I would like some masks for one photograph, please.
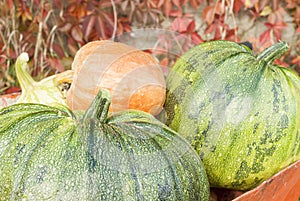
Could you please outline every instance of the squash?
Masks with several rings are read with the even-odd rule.
[[[111,100],[109,92],[102,88],[86,112],[80,111],[72,112],[64,105],[50,106],[40,104],[22,103],[6,107],[0,110],[0,200],[88,200],[92,201],[103,200],[122,200],[126,201],[137,200],[209,200],[209,186],[205,171],[198,155],[188,143],[175,132],[157,120],[148,113],[136,110],[123,111],[108,117],[108,112]]]
[[[74,78],[70,89],[67,93],[67,104],[71,110],[86,110],[100,89],[103,88],[110,90],[112,98],[112,102],[110,112],[116,112],[128,109],[136,109],[148,112],[154,115],[158,114],[162,109],[165,100],[166,90],[164,74],[157,61],[149,54],[130,46],[120,43],[106,40],[94,41],[88,43],[79,49],[75,56],[72,66],[72,70],[74,70]]]
[[[261,52],[258,56],[253,56],[252,52],[247,46],[227,41],[209,41],[201,44],[189,50],[175,63],[167,77],[167,95],[164,114],[161,119],[165,118],[166,124],[186,138],[193,146],[203,161],[211,186],[241,190],[248,190],[253,188],[290,164],[300,159],[300,80],[297,74],[291,70],[274,64],[273,62],[288,50],[288,45],[284,42],[277,43]]]
[[[66,96],[65,94],[70,84],[73,77],[73,71],[69,70],[47,77],[37,82],[30,75],[27,71],[29,58],[27,53],[23,51],[18,57],[15,64],[16,74],[19,84],[21,87],[22,92],[20,96],[17,101],[17,103],[38,103],[50,105],[53,104],[62,104],[66,105]]]

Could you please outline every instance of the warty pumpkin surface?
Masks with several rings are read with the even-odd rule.
[[[300,81],[298,75],[291,70],[274,64],[274,60],[278,58],[288,50],[286,42],[280,42],[266,49],[256,56],[246,46],[227,41],[211,41],[199,45],[189,50],[175,63],[167,77],[167,96],[165,106],[165,117],[166,124],[186,138],[194,147],[203,161],[211,186],[218,187],[245,190],[253,188],[293,162],[300,159]]]
[[[124,111],[108,117],[108,109],[111,102],[108,90],[101,90],[85,113],[81,111],[73,112],[63,106],[52,107],[40,104],[21,103],[4,108],[0,110],[0,200],[6,201],[25,200],[56,200],[85,200],[89,201],[104,200],[122,200],[126,201],[137,200],[209,200],[209,184],[200,159],[197,154],[189,144],[172,130],[147,113],[135,110]]]

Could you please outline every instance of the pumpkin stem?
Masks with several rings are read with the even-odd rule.
[[[259,61],[263,61],[267,63],[268,64],[272,64],[275,60],[279,58],[285,53],[286,53],[289,48],[287,43],[283,41],[282,41],[278,43],[277,43],[262,51],[257,57],[257,58]]]
[[[33,85],[35,82],[28,72],[27,73],[26,67],[27,69],[27,62],[29,61],[29,57],[27,53],[23,52],[24,53],[21,53],[17,59],[15,66],[16,71],[16,75],[23,93],[25,93],[26,89],[30,88],[27,86]]]
[[[106,120],[108,115],[109,107],[111,103],[111,99],[110,92],[106,89],[100,89],[100,90],[92,102],[90,106],[86,111],[83,120],[85,121],[89,119],[97,119],[101,123],[105,123]]]

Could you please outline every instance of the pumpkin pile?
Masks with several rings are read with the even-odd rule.
[[[147,53],[121,43],[103,40],[91,42],[83,46],[77,53],[72,64],[72,69],[35,83],[26,71],[28,59],[25,53],[21,54],[16,63],[19,73],[20,84],[23,90],[19,103],[0,110],[0,200],[175,200],[209,200],[209,187],[215,187],[242,190],[252,189],[290,164],[300,159],[300,80],[297,74],[290,70],[274,64],[274,60],[278,58],[288,50],[286,42],[280,42],[264,50],[256,57],[246,45],[225,41],[212,41],[203,43],[190,49],[178,59],[165,79],[157,60]],[[45,99],[41,98],[43,93],[48,95]]]
[[[95,50],[87,44],[76,56],[73,63],[74,76],[65,76],[60,74],[45,81],[35,82],[29,78],[30,82],[26,82],[22,87],[32,87],[25,91],[23,96],[29,99],[22,98],[20,103],[1,109],[0,116],[0,200],[85,200],[89,201],[104,200],[191,200],[209,200],[209,184],[201,160],[195,151],[181,136],[159,121],[152,114],[160,111],[165,99],[165,85],[164,76],[156,60],[150,55],[122,44],[104,41],[97,43]],[[17,64],[24,72],[27,66],[28,58],[25,53],[18,58]],[[70,81],[72,86],[65,97],[57,92]],[[55,97],[48,101],[41,99],[32,99],[34,93],[37,98],[44,93],[51,94]],[[82,51],[87,56],[82,57]],[[84,99],[77,96],[82,95]]]

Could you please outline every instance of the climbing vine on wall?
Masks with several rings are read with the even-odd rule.
[[[24,51],[29,53],[32,68],[31,74],[39,79],[58,72],[68,69],[78,48],[89,41],[101,39],[107,39],[140,28],[150,27],[171,30],[185,37],[189,43],[195,45],[210,40],[229,40],[238,42],[248,40],[253,44],[253,51],[257,53],[262,49],[280,40],[288,40],[291,47],[289,53],[276,62],[282,65],[291,67],[296,71],[300,73],[300,0],[215,0],[103,0],[99,1],[91,0],[73,0],[67,1],[55,0],[51,1],[41,0],[0,0],[0,94],[13,92],[19,90],[18,84],[16,80],[13,65],[17,56]],[[161,62],[166,65],[171,63],[167,58],[163,58]],[[184,50],[190,48],[186,46]]]

